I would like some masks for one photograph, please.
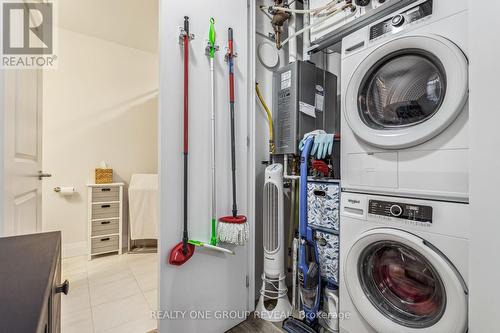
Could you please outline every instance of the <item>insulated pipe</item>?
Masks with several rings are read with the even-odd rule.
[[[310,13],[314,15],[316,15],[325,10],[330,9],[335,5],[339,3],[343,2],[343,0],[334,0],[327,3],[327,4],[317,8],[310,9],[305,7],[305,5],[303,10],[292,8],[290,5],[290,8],[281,6],[272,6],[273,11],[274,10],[279,10],[285,12],[297,14],[305,14]]]
[[[297,59],[297,41],[296,37],[290,37],[286,39],[289,41],[288,49],[289,57],[289,63],[295,62]],[[296,28],[296,20],[295,16],[291,15],[288,21],[288,36],[295,36]],[[294,1],[289,6],[291,10],[295,10],[296,6],[296,2]]]
[[[307,51],[309,49],[310,45],[310,31],[306,31],[303,36],[303,50],[302,61],[306,61],[310,60],[310,56]],[[310,25],[310,13],[305,13],[304,17],[303,18],[303,26],[307,26]],[[303,4],[304,10],[309,10],[310,6],[309,0],[303,0]]]
[[[352,4],[347,4],[331,12],[324,18],[315,22],[315,23],[309,25],[304,27],[300,30],[296,32],[292,35],[289,35],[287,39],[286,39],[281,43],[281,47],[288,43],[291,39],[295,38],[300,35],[314,27],[321,24],[337,14],[348,8],[352,8]]]

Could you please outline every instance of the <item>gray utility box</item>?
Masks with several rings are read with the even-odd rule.
[[[273,109],[275,140],[275,154],[299,154],[298,144],[305,133],[318,129],[322,129],[329,133],[337,133],[340,129],[340,115],[337,111],[337,77],[333,74],[318,68],[312,62],[296,61],[276,71],[273,76]]]

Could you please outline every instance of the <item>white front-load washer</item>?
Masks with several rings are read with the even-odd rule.
[[[342,108],[342,182],[344,190],[365,193],[373,193],[461,202],[468,202],[469,193],[468,178],[468,75],[467,44],[467,0],[421,0],[386,17],[344,38],[342,42],[341,84]]]
[[[421,333],[465,333],[468,328],[468,246],[470,219],[469,204],[350,193],[344,192],[341,201],[340,284],[339,289],[340,333]]]

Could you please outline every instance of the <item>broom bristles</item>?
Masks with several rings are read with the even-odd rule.
[[[219,221],[218,226],[217,234],[220,242],[238,245],[244,245],[248,239],[249,234],[248,227],[248,223],[227,223]]]

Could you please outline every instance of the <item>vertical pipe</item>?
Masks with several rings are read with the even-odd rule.
[[[306,61],[310,60],[310,56],[307,52],[307,51],[310,46],[310,30],[306,30],[303,35],[303,50],[302,61]],[[310,13],[305,13],[303,19],[303,26],[309,26],[310,24]],[[309,0],[303,0],[303,8],[304,10],[308,10],[310,8],[310,4]]]
[[[300,178],[296,179],[297,182],[295,188],[296,193],[295,196],[296,200],[295,209],[295,221],[294,228],[299,226],[299,204],[298,204],[300,196],[299,192],[300,190]]]
[[[295,62],[297,59],[297,41],[296,37],[294,37],[289,40],[288,44],[289,56],[289,63]],[[295,14],[292,14],[288,20],[288,36],[295,34],[296,30],[296,23]],[[290,9],[296,9],[296,1],[295,1],[290,5]]]
[[[292,282],[292,308],[294,309],[298,309],[297,292],[298,285],[297,284],[297,267],[298,245],[298,239],[294,238],[293,241],[293,252],[292,250],[293,256],[292,264],[293,269]]]
[[[290,211],[289,231],[288,236],[288,247],[292,247],[294,236],[294,230],[296,215],[295,217],[296,207],[295,209],[296,203],[296,180],[292,178],[291,183],[291,190]],[[289,265],[293,264],[294,263],[290,263],[290,259],[293,259],[289,257],[288,264]]]
[[[284,155],[284,177],[286,178],[288,175],[288,155]]]

